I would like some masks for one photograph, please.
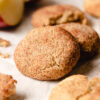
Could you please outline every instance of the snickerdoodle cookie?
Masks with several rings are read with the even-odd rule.
[[[69,23],[67,24],[57,25],[63,28],[72,34],[75,38],[79,44],[80,45],[81,53],[81,58],[84,58],[82,59],[87,58],[94,56],[97,52],[98,53],[99,48],[100,44],[99,36],[98,35],[94,29],[86,25],[84,25],[76,23]]]
[[[15,92],[16,88],[15,85],[16,81],[12,78],[13,77],[8,75],[2,74],[0,72],[0,100],[5,100],[12,95],[15,94],[16,90]]]
[[[56,80],[62,77],[71,71],[72,69],[76,64],[78,60],[80,55],[80,51],[78,43],[75,40],[68,32],[63,29],[59,27],[49,26],[51,27],[43,27],[34,29],[30,32],[27,35],[18,45],[15,51],[14,57],[17,68],[18,66],[19,71],[23,73],[23,74],[32,78],[34,78],[40,80]]]
[[[100,19],[100,0],[85,0],[84,7],[87,12],[92,15],[96,17],[99,17]]]
[[[100,78],[93,78],[90,80],[88,80],[88,77],[81,75],[74,75],[72,76],[71,76],[62,81],[51,91],[50,98],[49,100],[100,100]]]
[[[35,27],[46,26],[50,26],[55,25],[62,24],[70,22],[78,22],[82,24],[87,24],[87,19],[82,11],[81,11],[77,8],[73,6],[69,5],[51,5],[53,6],[49,6],[38,9],[33,15],[32,18],[32,25]]]

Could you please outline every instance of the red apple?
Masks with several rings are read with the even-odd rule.
[[[4,28],[9,27],[9,25],[5,23],[3,19],[0,17],[0,28]]]

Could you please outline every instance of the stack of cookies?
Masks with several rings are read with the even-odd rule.
[[[32,17],[32,24],[35,28],[29,32],[25,37],[18,45],[16,49],[14,54],[14,58],[16,65],[18,68],[20,72],[29,77],[40,80],[57,80],[63,77],[71,71],[75,66],[79,60],[79,59],[82,60],[87,59],[92,57],[98,53],[100,43],[98,34],[96,32],[92,27],[88,26],[88,21],[86,17],[82,11],[75,7],[70,5],[52,5],[54,6],[49,6],[42,8],[41,8],[35,12],[34,13]],[[86,76],[78,75],[76,75],[68,78],[60,83],[52,92],[49,100],[93,100],[91,99],[90,99],[94,94],[98,93],[97,97],[99,98],[99,99],[92,99],[94,100],[100,100],[100,83],[100,79],[95,78],[89,82]],[[92,96],[90,92],[91,92],[93,88],[93,94]],[[84,97],[83,97],[86,93],[87,95],[88,96]],[[75,95],[72,91],[76,91]]]
[[[54,6],[49,6],[42,8],[41,8],[34,13],[32,17],[32,24],[34,27],[34,29],[28,33],[24,39],[19,43],[15,51],[14,57],[15,61],[16,64],[20,72],[21,71],[24,75],[40,80],[56,80],[68,74],[77,63],[79,59],[79,58],[84,59],[94,56],[98,51],[99,45],[99,37],[98,35],[90,26],[86,25],[88,22],[86,17],[82,11],[75,7],[70,5],[52,5]]]

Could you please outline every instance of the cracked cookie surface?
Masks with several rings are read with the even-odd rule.
[[[100,40],[98,35],[96,31],[92,28],[86,25],[84,25],[76,23],[69,23],[67,24],[57,25],[71,33],[75,38],[79,44],[80,45],[81,53],[81,58],[84,59],[94,56],[97,52],[98,54],[100,44]]]
[[[14,90],[16,90],[15,85],[16,81],[11,77],[13,76],[7,75],[0,73],[0,100],[5,100],[12,95],[15,94],[16,91]]]
[[[34,29],[30,32],[27,35],[18,45],[15,51],[14,57],[16,65],[21,72],[25,75],[30,77],[33,78],[40,80],[56,80],[62,77],[71,71],[72,69],[76,64],[80,56],[80,51],[79,46],[75,39],[71,36],[71,34],[67,32],[63,29],[58,27],[51,26],[49,27],[43,27]]]
[[[100,100],[100,78],[93,78],[90,80],[87,79],[89,78],[83,75],[74,75],[72,76],[71,76],[67,78],[61,82],[54,88],[52,90],[50,95],[50,99],[48,100]]]
[[[46,26],[50,26],[62,24],[70,22],[77,22],[83,24],[87,24],[87,19],[84,14],[84,13],[77,8],[73,6],[69,5],[54,5],[52,6],[46,6],[48,7],[41,8],[34,13],[32,17],[32,25],[35,27]]]

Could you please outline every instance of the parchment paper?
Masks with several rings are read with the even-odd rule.
[[[10,41],[11,42],[11,46],[7,48],[0,48],[0,52],[1,51],[5,53],[9,53],[11,56],[10,58],[6,59],[0,58],[0,72],[7,74],[12,75],[17,81],[18,82],[16,86],[17,88],[17,94],[14,96],[9,99],[11,100],[48,100],[51,89],[59,82],[62,80],[56,81],[40,81],[36,80],[26,77],[20,73],[17,69],[15,64],[13,58],[14,51],[16,47],[20,40],[24,38],[24,37],[27,33],[29,31],[33,28],[31,24],[31,20],[32,12],[34,12],[37,8],[48,5],[53,4],[71,4],[76,6],[82,10],[83,12],[84,10],[84,6],[83,8],[84,0],[45,0],[45,1],[41,3],[35,8],[32,5],[25,10],[24,18],[23,19],[21,24],[15,28],[7,30],[0,30],[0,37],[1,37]],[[68,76],[74,74],[81,74],[88,75],[90,79],[92,76],[96,76],[100,77],[100,54],[99,54],[93,59],[89,60],[85,62],[79,63],[77,65],[73,70]],[[100,23],[99,19],[97,19],[91,16],[86,13],[87,16],[90,21],[91,25],[99,34],[100,36]]]

